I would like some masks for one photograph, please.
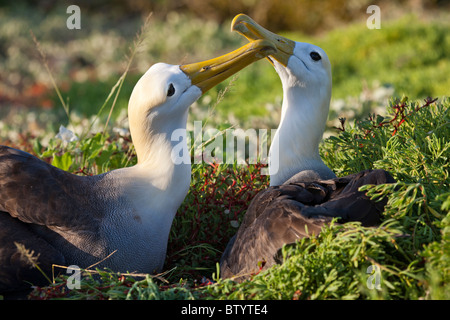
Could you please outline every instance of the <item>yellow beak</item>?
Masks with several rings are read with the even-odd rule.
[[[181,65],[179,68],[191,78],[192,84],[198,86],[202,91],[204,93],[213,87],[252,63],[268,56],[276,52],[275,46],[271,42],[264,40],[255,40],[257,41],[252,41],[246,45],[232,52],[210,60],[191,64]]]
[[[258,24],[251,18],[244,14],[238,14],[233,20],[231,26],[231,31],[236,31],[245,37],[250,41],[254,41],[258,39],[264,39],[269,41],[273,43],[277,49],[276,53],[270,55],[279,62],[286,67],[289,59],[293,52],[295,46],[295,42],[291,40],[278,35],[269,31]]]

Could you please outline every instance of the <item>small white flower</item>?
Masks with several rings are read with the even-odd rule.
[[[208,105],[206,104],[210,104],[212,100],[212,97],[209,95],[205,95],[202,100],[203,104]]]
[[[114,133],[118,133],[121,136],[128,136],[129,134],[129,130],[125,128],[114,127],[113,130]]]
[[[232,227],[237,228],[239,227],[239,222],[236,220],[231,220],[230,223]]]
[[[230,212],[230,210],[229,209],[225,209],[224,212],[225,214],[229,214]]]
[[[62,140],[64,144],[67,144],[71,142],[79,140],[78,139],[78,137],[70,130],[61,125],[59,129],[59,133],[56,136],[56,138]]]

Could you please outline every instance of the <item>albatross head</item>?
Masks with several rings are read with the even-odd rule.
[[[189,106],[208,90],[248,65],[275,52],[275,48],[271,42],[264,40],[256,40],[232,52],[216,58],[197,63],[182,65],[173,65],[162,63],[155,64],[142,76],[135,86],[130,98],[128,111],[131,133],[137,154],[139,163],[151,161],[155,151],[154,142],[169,141],[172,134],[176,129],[185,129]],[[157,148],[162,148],[161,143]]]
[[[296,42],[273,33],[263,28],[248,16],[241,14],[234,18],[231,28],[244,36],[249,40],[264,39],[272,42],[278,50],[267,58],[273,65],[281,80],[283,88],[283,103],[280,123],[275,137],[272,143],[270,155],[271,173],[271,185],[279,185],[301,171],[313,172],[315,177],[326,179],[334,177],[334,173],[325,165],[320,157],[318,147],[324,131],[328,114],[332,88],[331,65],[327,55],[323,49],[308,43]]]

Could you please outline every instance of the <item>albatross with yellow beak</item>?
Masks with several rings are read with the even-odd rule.
[[[206,91],[248,65],[274,52],[275,48],[270,42],[258,39],[233,52],[208,61],[180,66],[158,63],[152,66],[137,82],[130,97],[128,109],[130,129],[138,160],[136,166],[114,170],[97,176],[77,176],[61,170],[25,152],[0,145],[0,292],[18,290],[31,284],[39,284],[42,277],[36,269],[30,269],[28,264],[22,261],[15,243],[19,243],[39,256],[38,263],[42,270],[50,274],[52,264],[73,265],[85,268],[98,262],[115,252],[96,267],[107,267],[118,272],[130,272],[151,273],[162,269],[165,259],[168,237],[174,215],[187,194],[190,183],[191,165],[185,163],[175,164],[172,157],[172,148],[181,141],[170,138],[174,130],[186,128],[189,106]]]
[[[337,179],[331,169],[326,166],[319,154],[319,146],[326,124],[331,96],[332,83],[330,62],[324,50],[312,44],[293,41],[266,30],[246,15],[240,14],[233,19],[232,28],[251,41],[262,39],[271,41],[278,50],[267,58],[273,65],[281,80],[283,89],[283,99],[280,122],[269,152],[270,187],[257,195],[250,204],[237,233],[230,241],[221,258],[220,269],[221,276],[225,278],[232,277],[238,280],[243,280],[258,271],[262,261],[265,269],[274,264],[277,251],[284,245],[320,232],[322,226],[333,218],[340,218],[339,222],[358,221],[367,226],[378,224],[380,213],[384,210],[385,201],[373,202],[362,192],[357,191],[359,187],[365,184],[380,184],[394,181],[390,174],[382,170],[370,170]]]

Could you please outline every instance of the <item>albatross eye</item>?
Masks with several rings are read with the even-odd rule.
[[[174,84],[170,84],[170,85],[167,92],[167,96],[170,97],[174,95],[175,93],[175,89],[173,85]]]
[[[320,54],[314,51],[310,53],[310,57],[315,61],[317,61],[321,60],[321,58]]]

